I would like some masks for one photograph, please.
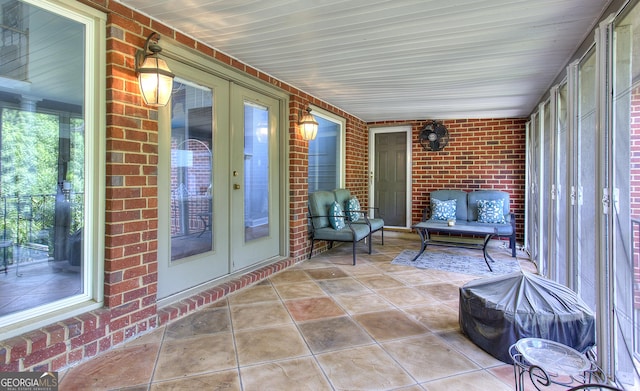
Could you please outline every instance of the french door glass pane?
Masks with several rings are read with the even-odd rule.
[[[171,261],[211,251],[213,247],[213,218],[212,201],[218,189],[213,189],[212,183],[213,161],[213,95],[211,89],[175,78],[171,103],[171,209],[170,213],[171,235]]]
[[[339,170],[340,154],[341,148],[339,147],[340,139],[340,124],[316,115],[315,117],[319,125],[317,136],[314,140],[309,141],[308,164],[308,191],[311,193],[320,190],[331,190],[340,187],[340,179]]]
[[[633,383],[635,374],[634,359],[638,358],[640,352],[638,339],[640,330],[638,315],[640,304],[639,278],[640,270],[638,266],[640,227],[640,122],[636,114],[640,111],[640,68],[636,60],[640,54],[640,37],[636,34],[640,27],[640,8],[636,7],[632,11],[618,22],[615,27],[614,82],[613,89],[614,118],[612,137],[606,137],[604,141],[612,144],[613,177],[608,180],[612,195],[609,217],[612,224],[613,248],[609,249],[614,257],[615,284],[613,288],[617,330],[616,369],[616,377],[623,383]],[[622,349],[626,347],[634,349]]]
[[[570,205],[567,203],[568,197],[568,151],[567,147],[568,139],[567,122],[568,118],[567,103],[567,96],[568,88],[567,84],[563,84],[558,90],[557,105],[557,131],[555,147],[555,182],[556,186],[555,209],[555,236],[554,253],[556,269],[556,281],[566,285],[568,283],[567,274],[567,244],[568,234],[567,209]]]
[[[576,209],[574,252],[574,269],[577,276],[575,290],[591,309],[596,310],[596,246],[597,240],[595,227],[596,221],[596,214],[599,210],[598,195],[596,184],[596,144],[596,118],[595,114],[596,106],[596,58],[593,53],[580,64],[578,72],[578,113],[577,136],[577,184],[575,189]]]
[[[539,114],[534,114],[529,126],[529,137],[530,149],[528,165],[530,181],[529,182],[529,192],[528,215],[529,219],[527,240],[529,253],[532,260],[539,265],[539,249],[540,227],[540,210],[539,206],[540,200],[540,188],[539,184],[540,172],[540,145]]]
[[[552,147],[553,133],[551,126],[551,107],[548,101],[543,106],[542,130],[541,128],[542,140],[542,152],[541,167],[543,175],[543,179],[541,192],[542,206],[542,216],[541,233],[542,237],[550,237],[550,223],[552,200],[551,198],[553,174],[550,163],[553,158],[551,147]],[[546,276],[554,276],[554,270],[550,270],[549,246],[550,240],[543,240],[539,260],[539,264],[540,272]]]
[[[244,108],[244,175],[244,213],[245,241],[249,241],[264,237],[269,235],[269,132],[269,113],[268,108],[245,101]]]
[[[85,87],[84,83],[85,63],[84,43],[87,38],[83,24],[21,1],[5,2],[1,8],[4,13],[0,62],[0,206],[0,298],[0,317],[38,307],[85,293],[87,269],[84,258],[86,216],[85,211]],[[57,59],[58,53],[64,53],[63,66]]]

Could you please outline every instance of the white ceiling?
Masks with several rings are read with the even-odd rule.
[[[383,120],[524,117],[529,115],[580,44],[588,36],[610,0],[183,0],[119,0],[123,3],[231,56],[368,122]]]

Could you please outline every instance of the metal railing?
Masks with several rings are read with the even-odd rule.
[[[84,220],[84,193],[68,193],[6,196],[0,197],[0,240],[10,244],[4,254],[0,254],[4,264],[12,265],[17,255],[13,251],[21,251],[21,261],[28,260],[31,249],[41,256],[46,253],[48,257],[56,257],[56,246],[58,250],[66,248],[72,235],[82,228]]]

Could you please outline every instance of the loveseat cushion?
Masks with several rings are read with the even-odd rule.
[[[469,221],[465,224],[470,227],[477,226],[482,226],[487,227],[485,226],[493,227],[497,229],[498,236],[511,236],[513,233],[513,228],[511,224],[488,223],[483,223],[476,221]],[[458,225],[460,224],[455,224]]]
[[[497,200],[478,200],[478,222],[483,223],[495,223],[502,224],[506,223],[504,212],[503,214],[504,203],[502,199]]]
[[[455,199],[443,201],[436,198],[431,198],[431,203],[432,209],[431,220],[441,220],[445,221],[452,220],[456,220],[456,201]]]
[[[510,205],[510,198],[509,193],[498,190],[477,190],[468,193],[467,216],[469,221],[478,221],[478,200],[503,200],[503,214],[505,217],[505,222],[510,223],[509,211]]]
[[[468,220],[467,195],[466,191],[456,190],[438,190],[430,192],[430,196],[431,200],[436,199],[443,201],[450,200],[456,200],[456,211],[455,209],[456,220],[460,221],[464,221]]]

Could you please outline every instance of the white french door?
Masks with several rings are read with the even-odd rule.
[[[253,90],[237,85],[232,85],[231,94],[231,187],[230,208],[232,216],[230,221],[232,270],[238,270],[252,265],[263,260],[270,259],[280,254],[279,236],[280,218],[279,200],[280,196],[279,186],[280,180],[278,167],[279,155],[276,131],[279,121],[279,101]]]
[[[278,128],[280,120],[280,100],[270,97],[177,61],[168,60],[169,66],[177,76],[174,81],[171,102],[165,107],[159,109],[158,156],[158,299],[173,300],[190,294],[192,289],[242,269],[273,259],[281,254],[280,179],[280,164]]]
[[[174,81],[172,99],[166,107],[159,109],[158,156],[158,222],[158,299],[165,298],[229,273],[229,239],[228,222],[231,217],[229,211],[229,175],[216,175],[229,171],[229,82],[177,62],[171,62],[170,66],[177,76]]]

